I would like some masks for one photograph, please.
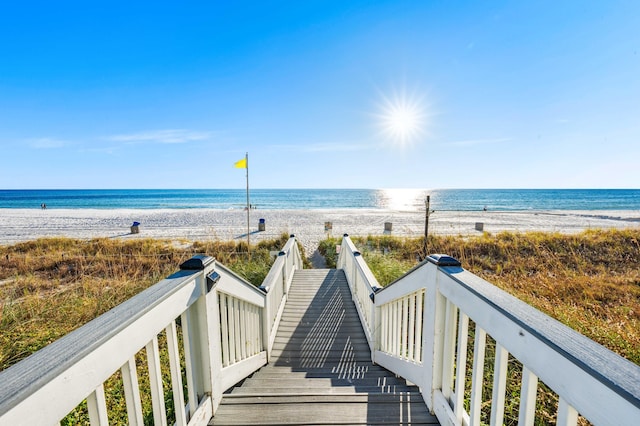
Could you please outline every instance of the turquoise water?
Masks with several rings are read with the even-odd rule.
[[[640,210],[640,189],[444,189],[424,190],[402,189],[396,190],[368,189],[256,189],[251,191],[251,204],[260,209],[381,209],[414,210],[424,209],[425,197],[430,195],[430,207],[436,210],[471,211],[485,208],[496,211],[549,210]],[[0,190],[0,208],[40,208],[41,203],[46,203],[48,208],[65,208],[78,209],[87,208],[110,209],[119,208],[152,209],[164,208],[175,209],[201,208],[220,209],[243,208],[246,204],[246,191],[241,189],[177,190],[120,189],[116,190]]]

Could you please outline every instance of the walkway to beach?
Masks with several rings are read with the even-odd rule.
[[[272,361],[225,395],[210,425],[329,424],[439,424],[436,418],[430,414],[418,388],[371,362],[371,353],[348,287],[344,271],[326,269],[322,270],[310,269],[295,272],[273,348]]]
[[[210,257],[197,254],[181,264],[179,271],[2,372],[0,376],[0,424],[54,424],[85,402],[91,424],[108,425],[110,412],[119,409],[107,403],[105,384],[119,371],[129,424],[145,424],[144,416],[158,424],[193,426],[236,424],[478,424],[488,418],[493,426],[517,412],[518,424],[533,424],[538,415],[536,408],[539,382],[557,395],[557,425],[576,426],[580,414],[593,424],[635,424],[640,414],[640,368],[462,268],[460,261],[445,255],[433,255],[391,285],[381,288],[351,238],[343,237],[336,270],[305,270],[297,239],[291,236],[280,252],[259,289]],[[139,387],[138,374],[148,377],[148,387]],[[486,366],[493,366],[492,379],[485,379]],[[143,409],[141,392],[153,405]],[[146,363],[135,362],[144,351]],[[521,391],[515,399],[512,395],[515,387]],[[168,394],[174,409],[165,404]]]

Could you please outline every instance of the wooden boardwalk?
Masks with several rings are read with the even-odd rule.
[[[210,425],[300,424],[386,424],[403,425],[438,424],[437,419],[429,413],[418,389],[384,369],[371,363],[370,351],[342,270],[296,270],[280,325],[278,330],[270,364],[262,368],[226,394]]]

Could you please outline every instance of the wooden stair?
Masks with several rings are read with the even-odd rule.
[[[330,425],[389,424],[400,425],[438,424],[437,419],[430,414],[417,388],[381,367],[372,364],[370,351],[342,270],[296,270],[276,338],[270,363],[239,384],[225,395],[210,425],[260,425],[277,424]]]

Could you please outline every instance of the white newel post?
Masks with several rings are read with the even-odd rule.
[[[359,293],[359,273],[358,266],[357,257],[362,255],[359,251],[354,251],[352,259],[352,283],[351,281],[352,289],[352,300],[354,304],[359,305],[359,299],[358,301]]]
[[[222,388],[222,367],[221,328],[219,321],[220,316],[219,307],[219,295],[217,289],[213,288],[206,296],[206,327],[205,331],[207,336],[208,344],[209,373],[206,378],[207,380],[206,387],[210,389],[212,401],[212,409],[214,414],[220,404],[224,390]]]
[[[376,350],[380,348],[379,341],[380,328],[381,324],[379,316],[379,309],[375,303],[375,289],[371,296],[372,298],[372,302],[370,305],[370,310],[371,314],[370,319],[371,323],[369,325],[371,338],[370,347],[372,363],[376,364],[375,363],[375,356]]]
[[[202,271],[197,279],[201,294],[188,314],[188,341],[191,346],[189,353],[191,367],[197,398],[196,404],[203,406],[211,405],[211,416],[220,403],[222,397],[221,378],[222,365],[220,328],[218,306],[218,294],[215,286],[221,276],[214,271],[216,261],[210,256],[195,256],[180,266],[180,270],[198,270]],[[190,413],[195,413],[195,409],[191,407]]]
[[[269,288],[263,290],[267,293],[265,299],[265,305],[263,311],[263,316],[262,318],[264,350],[266,351],[267,357],[267,362],[269,362],[271,358],[271,344],[270,346],[271,327],[272,323],[271,318],[272,315],[271,310],[271,298],[272,294],[269,294]]]
[[[425,304],[423,316],[423,346],[424,386],[422,390],[423,397],[433,414],[435,408],[434,399],[436,391],[440,391],[442,384],[443,358],[446,309],[446,299],[440,294],[440,281],[441,273],[438,266],[460,266],[460,262],[455,259],[445,255],[435,254],[427,257],[425,284],[426,289],[425,296]]]
[[[287,253],[283,251],[279,252],[279,256],[284,256],[284,260],[282,263],[281,273],[282,279],[281,285],[282,293],[283,296],[287,293],[286,288],[288,280],[289,275],[288,272],[288,267],[289,257]]]

